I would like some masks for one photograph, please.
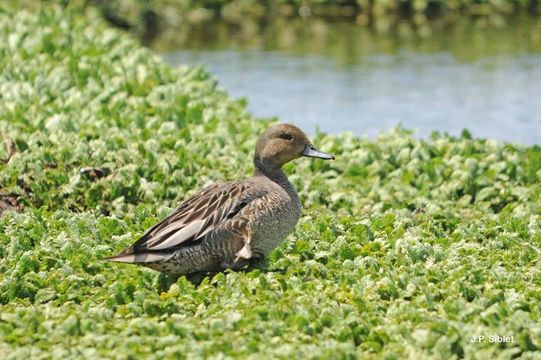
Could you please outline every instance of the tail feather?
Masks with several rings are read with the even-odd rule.
[[[156,262],[168,260],[172,255],[171,253],[159,252],[154,252],[150,253],[130,254],[126,254],[120,253],[119,255],[110,257],[102,258],[102,260],[113,262],[126,263],[143,264]]]

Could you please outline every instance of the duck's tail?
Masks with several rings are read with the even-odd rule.
[[[104,258],[101,259],[101,260],[113,262],[126,263],[141,264],[145,264],[168,260],[172,255],[171,253],[161,252],[151,252],[135,254],[136,253],[126,254],[123,252],[118,255]]]

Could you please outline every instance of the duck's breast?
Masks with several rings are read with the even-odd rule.
[[[274,183],[270,182],[269,187],[270,189],[262,199],[260,207],[261,209],[254,218],[252,227],[253,235],[251,246],[253,252],[257,252],[266,256],[282,242],[293,230],[300,217],[301,212],[299,200],[297,196],[292,196],[280,186]]]

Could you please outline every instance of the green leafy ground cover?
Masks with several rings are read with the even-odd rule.
[[[0,218],[0,352],[5,359],[52,358],[139,358],[143,356],[193,358],[410,358],[541,359],[541,251],[541,150],[470,138],[466,132],[459,138],[435,134],[432,139],[420,140],[400,128],[369,141],[347,134],[336,136],[317,134],[314,141],[323,150],[338,155],[335,162],[300,160],[286,168],[304,203],[304,215],[294,233],[273,254],[269,272],[221,273],[195,286],[183,277],[169,287],[166,280],[151,270],[101,262],[99,258],[113,254],[129,244],[197,188],[210,181],[237,178],[251,173],[251,154],[257,134],[268,125],[268,121],[257,121],[246,111],[245,102],[230,99],[213,78],[200,68],[171,69],[127,36],[104,26],[101,21],[53,10],[32,13],[0,10],[0,129],[14,145],[15,153],[0,165],[1,198],[16,199],[21,212],[5,211]],[[471,343],[472,336],[514,336],[511,343]],[[8,158],[8,147],[1,148],[0,159]]]

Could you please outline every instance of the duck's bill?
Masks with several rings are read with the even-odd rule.
[[[321,151],[316,148],[311,144],[307,144],[304,150],[303,155],[307,157],[319,158],[322,159],[329,160],[333,160],[336,158],[332,155],[328,154]]]

